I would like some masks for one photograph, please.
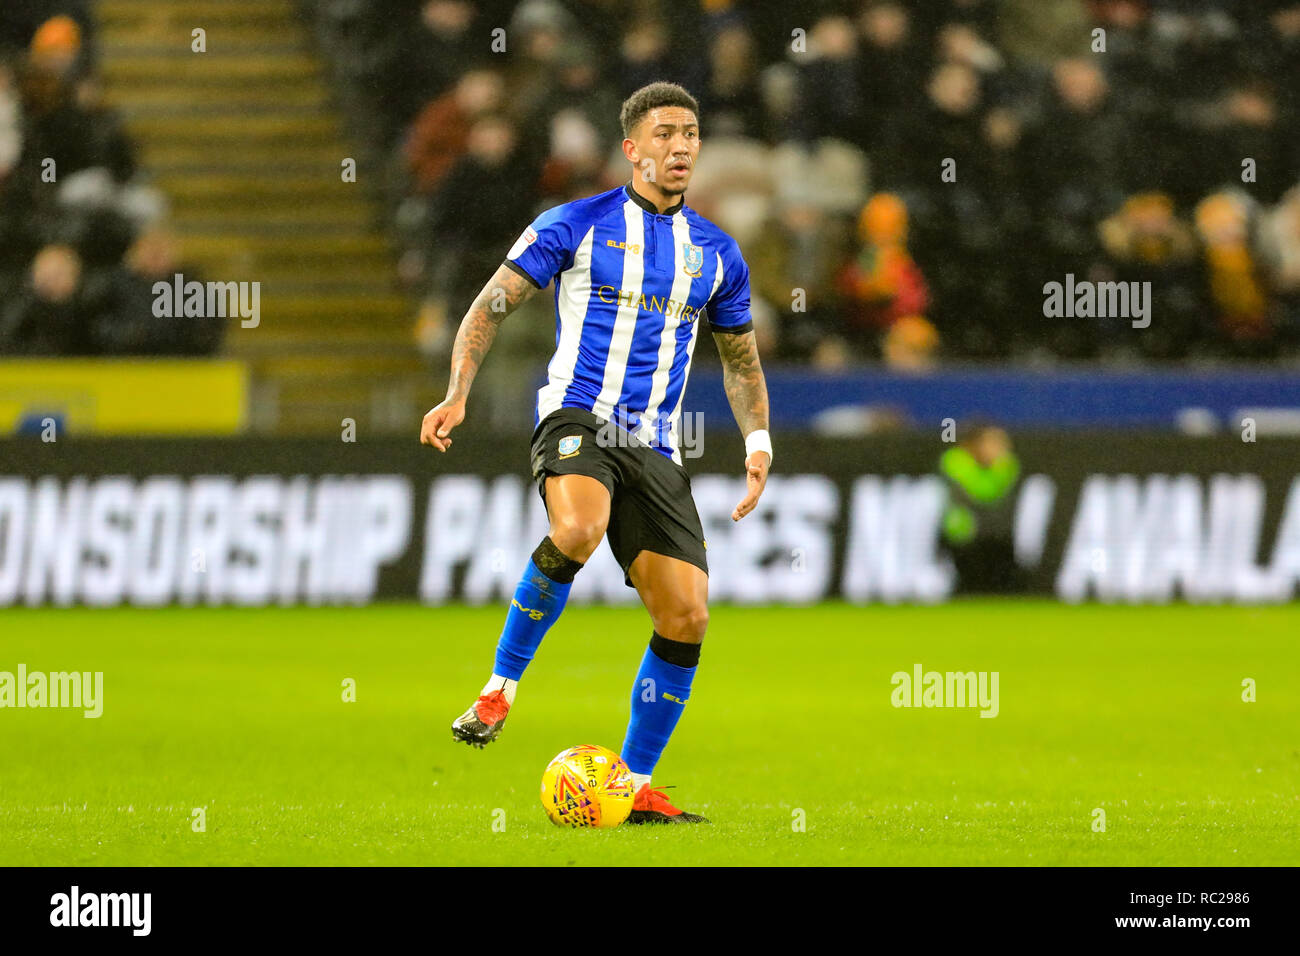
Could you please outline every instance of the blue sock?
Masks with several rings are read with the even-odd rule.
[[[655,633],[645,653],[635,682],[631,699],[631,714],[621,754],[633,773],[650,775],[662,754],[684,709],[697,666],[681,666],[669,662],[656,653],[656,648],[674,644]],[[679,645],[676,649],[697,660],[699,645]]]
[[[565,605],[572,583],[572,574],[566,582],[556,581],[537,568],[536,555],[528,564],[514,594],[496,650],[494,674],[518,681],[532,659],[546,632],[559,616]]]

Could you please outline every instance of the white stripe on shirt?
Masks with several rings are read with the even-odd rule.
[[[594,225],[587,232],[575,251],[573,266],[561,274],[557,308],[560,319],[560,334],[556,349],[547,369],[548,383],[539,392],[537,409],[539,421],[562,406],[566,390],[573,380],[591,288],[592,247],[595,229]]]

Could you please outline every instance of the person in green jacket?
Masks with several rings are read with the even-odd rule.
[[[964,429],[958,444],[944,452],[939,461],[939,471],[947,490],[947,500],[942,519],[942,540],[957,569],[957,591],[965,593],[1006,593],[1022,589],[1021,576],[1014,557],[1013,532],[1016,489],[1020,475],[1020,462],[1013,450],[1009,434],[1002,428],[989,423],[977,423]]]

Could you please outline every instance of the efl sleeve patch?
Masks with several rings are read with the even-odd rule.
[[[507,254],[506,260],[520,269],[540,287],[545,287],[566,265],[570,257],[572,230],[562,214],[563,205],[542,213],[534,222],[524,229]]]

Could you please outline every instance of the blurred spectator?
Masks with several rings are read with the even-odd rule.
[[[929,294],[925,279],[907,249],[908,219],[906,206],[895,194],[881,193],[872,197],[863,209],[859,221],[860,245],[855,255],[839,272],[838,282],[846,304],[845,334],[863,355],[877,355],[882,337],[894,323],[905,317],[922,316],[929,306]]]
[[[483,13],[467,0],[427,0],[420,5],[418,20],[411,28],[395,32],[391,44],[387,45],[380,71],[386,78],[389,95],[385,97],[386,139],[405,126],[429,99],[441,95],[472,67],[472,56],[481,48],[481,35],[485,29]]]
[[[926,99],[918,108],[896,114],[889,120],[894,127],[888,140],[895,151],[883,156],[878,173],[880,186],[891,188],[906,186],[928,190],[941,190],[953,180],[942,178],[947,163],[950,172],[955,172],[957,182],[974,175],[981,151],[979,141],[981,96],[979,75],[970,67],[962,63],[948,62],[937,67],[929,77],[926,87]]]
[[[427,308],[439,316],[440,326],[425,342],[432,352],[449,345],[449,335],[454,332],[454,323],[446,318],[457,308],[463,309],[472,300],[500,264],[503,246],[507,249],[519,233],[518,223],[502,219],[495,205],[480,201],[483,196],[497,197],[514,209],[532,209],[536,197],[534,184],[519,174],[514,162],[518,147],[518,130],[504,116],[486,116],[477,120],[470,132],[465,155],[455,164],[430,200],[425,247],[432,250],[426,272],[429,279]]]
[[[90,0],[7,0],[0,9],[0,54],[28,48],[43,25],[58,18],[70,18],[77,28],[80,53],[78,70],[90,66],[94,22],[89,12]],[[50,38],[48,32],[42,42],[43,46]],[[58,32],[56,27],[51,33]]]
[[[1300,185],[1291,189],[1274,209],[1264,215],[1261,230],[1261,238],[1263,257],[1270,283],[1278,298],[1281,328],[1287,344],[1294,350],[1300,343]]]
[[[218,351],[226,325],[225,319],[216,315],[192,316],[155,316],[153,307],[155,299],[154,284],[162,280],[170,287],[177,272],[184,275],[186,282],[204,281],[198,266],[181,262],[179,239],[167,226],[157,225],[144,230],[132,243],[125,261],[88,277],[85,284],[85,298],[94,317],[90,322],[89,337],[96,354],[115,355],[209,355]]]
[[[1246,355],[1266,353],[1271,350],[1274,330],[1271,305],[1265,293],[1261,268],[1251,241],[1251,220],[1252,204],[1248,197],[1234,191],[1214,194],[1202,201],[1196,208],[1196,227],[1204,246],[1204,267],[1217,331],[1233,351]]]
[[[562,110],[553,116],[550,125],[550,153],[545,162],[539,183],[541,189],[547,196],[562,196],[564,202],[600,192],[604,185],[602,177],[605,155],[600,135],[583,114],[576,110]]]
[[[1129,198],[1115,214],[1102,221],[1098,234],[1107,257],[1105,264],[1087,277],[1101,281],[1150,282],[1153,300],[1150,304],[1152,314],[1160,317],[1147,328],[1133,331],[1130,321],[1123,317],[1091,320],[1091,326],[1076,319],[1065,320],[1069,327],[1060,333],[1093,339],[1076,351],[1093,352],[1103,337],[1115,349],[1124,346],[1153,358],[1184,357],[1203,342],[1208,304],[1201,292],[1196,240],[1191,228],[1176,216],[1172,199],[1163,193],[1142,193]]]
[[[919,315],[904,315],[891,325],[885,336],[882,349],[884,359],[890,367],[905,371],[922,371],[933,367],[940,342],[937,331],[929,321]]]
[[[801,102],[797,118],[796,135],[807,143],[822,138],[842,139],[865,148],[872,141],[871,114],[862,79],[864,69],[857,47],[857,35],[852,21],[842,16],[826,16],[814,23],[807,37],[807,53],[799,57]]]
[[[36,187],[31,180],[31,168],[20,165],[24,150],[23,116],[15,78],[9,65],[0,59],[0,303],[5,301],[6,293],[16,288],[22,281],[22,275],[39,245],[34,220]]]
[[[937,57],[942,62],[957,63],[970,67],[983,77],[994,76],[1005,67],[1005,59],[993,45],[985,41],[974,27],[964,22],[956,21],[944,25],[937,35]]]
[[[6,306],[0,316],[0,350],[15,354],[50,355],[72,355],[85,353],[88,349],[85,311],[80,298],[82,263],[75,250],[65,245],[50,245],[40,250],[33,261],[27,284]]]
[[[1058,61],[1052,68],[1052,97],[1043,118],[1027,132],[1026,170],[1039,221],[1047,225],[1048,254],[1056,258],[1050,271],[1060,271],[1060,265],[1076,264],[1095,250],[1094,227],[1097,211],[1115,208],[1129,190],[1130,177],[1127,162],[1132,132],[1126,120],[1109,102],[1110,88],[1099,66],[1090,59],[1077,58]]]
[[[35,33],[30,44],[30,61],[33,68],[65,80],[73,76],[81,55],[81,28],[71,17],[60,14],[44,22]]]
[[[582,56],[586,46],[580,25],[562,4],[554,0],[522,0],[511,17],[507,29],[514,51],[510,64],[508,91],[509,112],[512,116],[536,118],[544,121],[553,110],[558,75],[572,65],[576,56]],[[577,105],[571,99],[567,105]],[[592,59],[588,51],[585,58]]]
[[[502,78],[495,70],[483,68],[470,70],[460,78],[452,90],[427,105],[412,125],[403,149],[416,192],[428,193],[436,189],[458,158],[464,153],[473,124],[477,119],[498,109],[502,101],[504,89]]]
[[[1271,79],[1277,92],[1282,126],[1294,132],[1300,108],[1300,3],[1295,0],[1266,0],[1261,6],[1266,15],[1243,18],[1242,59],[1254,73]],[[1293,165],[1297,160],[1295,137],[1291,138],[1293,149],[1289,157]]]
[[[864,147],[869,148],[889,148],[884,136],[890,131],[890,119],[910,111],[918,98],[923,85],[924,58],[918,48],[911,14],[906,6],[897,2],[879,2],[866,5],[859,21],[864,45],[864,52],[861,62],[861,79],[864,108],[867,112]]]
[[[585,43],[573,41],[565,44],[556,52],[554,82],[534,111],[537,116],[549,120],[561,113],[575,113],[581,116],[597,136],[601,155],[622,138],[619,116],[621,101],[601,80],[595,51]]]
[[[0,60],[0,347],[7,353],[65,355],[116,353],[161,353],[192,350],[193,345],[155,328],[156,338],[105,337],[102,330],[136,320],[139,307],[149,314],[151,298],[127,303],[123,297],[105,294],[126,271],[123,261],[139,230],[162,217],[166,206],[161,194],[138,177],[133,150],[117,112],[105,107],[87,44],[89,23],[85,3],[25,0],[0,12],[0,44],[8,44],[12,58]]]
[[[835,271],[844,259],[851,238],[845,229],[826,222],[826,214],[811,202],[795,199],[781,205],[779,212],[767,221],[746,256],[750,265],[752,294],[772,306],[778,317],[777,348],[780,355],[788,359],[808,359],[821,341],[835,332],[838,297],[834,284]]]
[[[666,22],[652,17],[633,17],[629,22],[619,47],[620,57],[612,74],[618,78],[617,94],[621,101],[638,88],[661,79],[664,73],[664,64],[669,58],[671,33]]]
[[[754,42],[748,30],[737,23],[724,28],[714,37],[710,50],[710,70],[707,83],[698,96],[701,107],[710,117],[710,135],[717,137],[744,137],[766,141],[770,134],[761,96]]]
[[[1279,126],[1277,102],[1269,83],[1257,79],[1234,84],[1208,105],[1203,149],[1196,162],[1204,172],[1195,181],[1198,195],[1227,181],[1240,178],[1243,159],[1253,160],[1258,184],[1253,191],[1264,201],[1276,201],[1300,172],[1294,164],[1296,143],[1288,141]]]

